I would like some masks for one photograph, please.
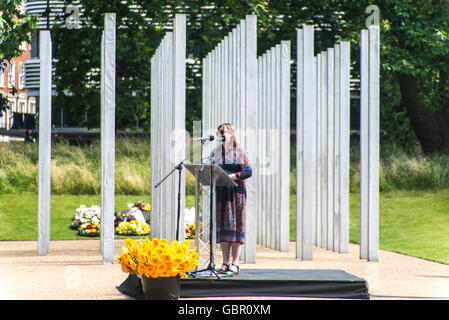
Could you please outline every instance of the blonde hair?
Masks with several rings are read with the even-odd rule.
[[[229,130],[230,134],[231,132],[232,149],[236,149],[238,145],[238,143],[236,133],[234,126],[230,123],[224,123],[220,125],[217,130],[220,131],[220,128],[224,128],[228,130]]]

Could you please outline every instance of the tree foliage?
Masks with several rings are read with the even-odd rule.
[[[262,53],[281,40],[295,39],[295,29],[303,23],[312,23],[323,26],[323,35],[319,41],[329,44],[332,37],[338,31],[340,22],[329,5],[319,6],[313,1],[262,1],[258,0],[242,1],[233,0],[209,2],[193,0],[175,1],[133,0],[125,2],[119,1],[106,2],[98,0],[80,1],[84,8],[82,29],[70,30],[57,26],[53,33],[54,56],[58,59],[56,74],[57,96],[54,101],[59,107],[68,108],[82,119],[85,110],[99,110],[99,91],[100,73],[91,71],[100,69],[100,41],[105,12],[113,12],[117,14],[117,123],[118,128],[133,127],[137,119],[141,120],[147,129],[149,125],[150,77],[150,60],[165,33],[171,29],[174,15],[178,13],[185,13],[187,17],[187,56],[196,62],[187,64],[186,76],[187,86],[187,124],[189,128],[192,124],[192,120],[200,119],[201,105],[201,61],[247,14],[256,14],[258,19],[258,52]],[[99,126],[98,112],[93,112],[87,124],[91,126]],[[67,4],[74,1],[67,0]]]
[[[381,49],[381,125],[387,132],[387,138],[408,147],[417,138],[424,151],[429,152],[449,151],[449,43],[449,2],[442,0],[380,0],[375,2],[380,10]],[[372,2],[365,0],[361,1],[342,1],[342,10],[345,14],[345,36],[356,41],[352,52],[358,53],[358,39],[361,27],[365,21],[366,15],[357,15],[356,12],[361,12]]]
[[[20,5],[22,5],[23,0],[2,0],[0,3],[0,69],[4,70],[7,65],[12,59],[21,55],[23,51],[19,48],[24,41],[30,43],[30,34],[35,27],[35,17],[31,16],[25,16],[19,9]],[[0,94],[0,114],[8,108],[8,98]],[[16,91],[16,87],[13,87],[10,92],[11,95],[15,95]]]
[[[141,126],[149,128],[150,74],[150,60],[165,33],[171,29],[174,13],[187,13],[187,55],[197,62],[187,65],[187,125],[191,126],[192,120],[201,118],[201,60],[209,52],[248,14],[256,14],[258,21],[258,55],[283,40],[292,40],[292,58],[296,49],[296,29],[305,23],[315,25],[315,53],[325,50],[341,40],[351,40],[352,77],[357,79],[359,71],[360,30],[365,29],[366,7],[372,3],[367,0],[356,1],[334,0],[330,1],[292,0],[277,1],[263,0],[220,0],[212,1],[184,0],[164,1],[159,0],[123,1],[80,0],[84,8],[82,29],[77,30],[57,29],[53,34],[54,55],[58,60],[56,84],[59,95],[55,101],[59,106],[79,113],[80,120],[85,110],[91,110],[90,126],[99,126],[100,39],[105,12],[117,13],[117,124],[118,128],[133,127],[139,118]],[[380,0],[375,3],[380,9],[381,47],[381,128],[386,134],[381,137],[383,141],[393,141],[410,148],[418,140],[426,152],[449,148],[449,128],[449,86],[449,48],[448,1],[438,0]],[[294,100],[295,77],[293,64],[292,85],[292,95]]]

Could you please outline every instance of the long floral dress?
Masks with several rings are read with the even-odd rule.
[[[239,145],[235,149],[225,152],[224,146],[219,146],[214,160],[227,174],[235,174],[238,179],[233,181],[237,182],[237,187],[216,187],[216,243],[223,242],[238,243],[245,244],[245,224],[247,195],[245,181],[248,178],[252,176],[252,169],[249,164],[247,152]]]

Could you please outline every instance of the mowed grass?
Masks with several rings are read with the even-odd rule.
[[[442,263],[449,264],[449,189],[431,191],[401,191],[381,192],[379,204],[379,245],[380,249],[396,252],[425,259]],[[358,193],[350,193],[350,227],[349,234],[350,242],[360,243],[360,197]],[[296,196],[290,196],[290,239],[294,242],[296,234]]]
[[[380,193],[380,249],[396,252],[442,263],[449,264],[449,188],[436,191],[396,191]],[[0,195],[0,240],[37,240],[38,220],[37,210],[38,200],[37,194],[32,193]],[[75,230],[68,229],[75,210],[82,204],[89,206],[95,204],[100,206],[100,195],[52,195],[51,228],[51,240],[90,239],[77,235]],[[350,193],[350,242],[359,243],[359,193]],[[150,200],[148,195],[115,195],[115,211],[126,209],[128,203],[140,200],[146,201]],[[290,195],[290,240],[295,242],[296,232],[296,195]],[[186,195],[186,207],[194,207],[194,196]]]
[[[435,191],[399,191],[380,193],[379,209],[380,213],[380,249],[401,253],[442,263],[449,264],[449,188]],[[359,243],[359,194],[351,194],[350,211],[350,241]]]
[[[0,240],[37,240],[38,236],[38,195],[33,193],[27,193],[23,194],[8,194],[0,195]],[[100,206],[101,200],[100,195],[52,195],[51,200],[51,225],[50,240],[56,240],[93,239],[77,235],[77,231],[69,228],[74,214],[77,208],[83,204],[87,206],[96,205]],[[116,195],[115,200],[115,211],[120,211],[128,208],[127,204],[138,200],[149,201],[148,196],[124,195]]]
[[[38,195],[33,193],[25,193],[23,194],[7,194],[0,195],[0,241],[5,240],[38,240]],[[100,206],[101,198],[99,195],[52,195],[51,202],[51,225],[50,240],[74,240],[93,239],[77,235],[77,231],[69,228],[71,224],[73,215],[78,207],[83,204],[87,206],[96,205]],[[128,203],[139,201],[150,202],[149,195],[115,195],[115,211],[117,212],[128,208]],[[194,196],[186,196],[186,207],[194,207]],[[116,238],[127,238],[124,236],[116,236]]]

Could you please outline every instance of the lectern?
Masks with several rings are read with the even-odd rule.
[[[215,187],[220,186],[236,187],[237,185],[226,173],[219,165],[215,164],[183,164],[192,174],[195,178],[195,220],[196,224],[195,241],[199,256],[201,251],[201,249],[207,247],[207,243],[209,242],[209,265],[204,271],[211,273],[218,277],[217,272],[215,269],[216,252],[216,208]],[[200,225],[202,210],[200,203],[200,184],[204,186],[210,186],[209,221],[209,226],[207,227],[203,225],[203,230],[209,230],[209,237],[208,241],[201,240],[200,230]],[[203,273],[202,271],[198,271],[198,266],[195,274]]]

